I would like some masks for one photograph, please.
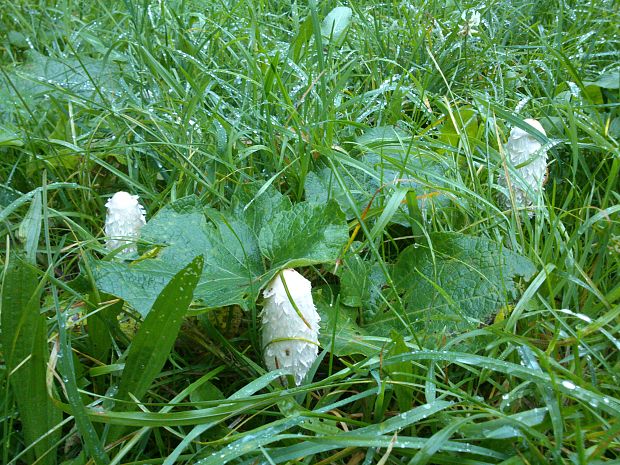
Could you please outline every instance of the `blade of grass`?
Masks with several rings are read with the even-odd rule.
[[[39,301],[42,289],[39,285],[39,279],[37,271],[14,253],[9,259],[2,285],[2,299],[1,328],[2,344],[8,376],[20,414],[26,445],[37,443],[34,448],[34,454],[41,464],[56,464],[54,445],[60,436],[57,432],[38,442],[39,437],[45,434],[61,421],[61,413],[54,406],[47,394],[46,385],[47,338],[46,318],[40,313]],[[30,461],[35,462],[32,455]]]

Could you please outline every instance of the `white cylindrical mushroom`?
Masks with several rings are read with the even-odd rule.
[[[116,249],[124,245],[123,254],[137,253],[137,249],[136,242],[140,235],[140,229],[146,223],[145,218],[145,212],[144,208],[138,201],[139,196],[122,191],[114,194],[106,203],[107,211],[105,223],[105,233],[107,237],[106,248],[111,251]]]
[[[509,169],[508,174],[516,173],[510,176],[510,185],[514,193],[515,203],[516,208],[526,208],[532,206],[533,202],[538,201],[543,189],[543,184],[546,176],[547,158],[547,153],[542,149],[542,145],[534,136],[520,128],[514,127],[510,133],[509,139],[505,145],[504,150],[508,164],[515,168],[515,172]],[[499,184],[505,188],[506,192],[502,199],[504,208],[511,208],[507,181],[503,172],[499,179]],[[544,135],[546,134],[541,124],[536,119],[524,119],[525,122]],[[528,213],[531,217],[533,212]]]
[[[265,300],[262,316],[262,339],[264,359],[268,370],[283,369],[294,376],[296,384],[300,385],[317,356],[319,344],[318,339],[320,317],[313,302],[311,291],[311,283],[295,270],[287,268],[277,275],[267,286],[263,292]]]

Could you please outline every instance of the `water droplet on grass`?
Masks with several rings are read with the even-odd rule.
[[[561,384],[567,389],[572,390],[576,388],[576,385],[570,381],[566,380],[563,380]]]

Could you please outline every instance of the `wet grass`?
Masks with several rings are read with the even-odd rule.
[[[620,121],[618,83],[619,16],[614,1],[418,2],[350,2],[353,20],[341,43],[320,36],[321,21],[337,3],[293,3],[277,0],[120,2],[19,0],[0,8],[0,223],[4,318],[11,303],[43,317],[26,321],[49,343],[32,348],[32,363],[45,362],[45,371],[22,373],[15,344],[2,322],[2,463],[151,463],[464,464],[609,463],[619,459],[620,235],[619,220]],[[398,186],[387,186],[366,214],[354,209],[356,192],[349,184],[344,198],[351,201],[350,232],[362,221],[356,247],[379,260],[388,276],[396,254],[417,235],[449,230],[494,239],[537,265],[533,280],[522,283],[521,296],[477,328],[436,338],[412,337],[412,328],[401,328],[406,338],[361,336],[377,353],[336,356],[324,350],[313,383],[283,390],[262,368],[256,306],[232,329],[205,314],[185,318],[173,349],[138,409],[122,412],[112,401],[132,335],[131,318],[124,317],[121,328],[106,328],[110,349],[101,350],[96,315],[117,304],[93,285],[90,266],[103,253],[104,204],[109,195],[121,189],[140,195],[149,219],[170,202],[192,194],[214,209],[228,210],[245,184],[266,182],[296,202],[306,200],[314,172],[354,172],[361,154],[360,137],[371,129],[390,126],[411,136],[407,151],[450,160],[453,171],[425,183],[449,199],[448,207],[421,212],[419,229],[412,232],[394,219],[372,230]],[[543,202],[532,219],[517,208],[505,210],[498,203],[497,176],[503,171],[500,148],[510,129],[527,118],[540,119],[548,135],[549,171]],[[56,413],[45,416],[52,433],[33,438],[25,425],[42,410],[18,385],[34,379],[45,392],[46,375]],[[332,265],[307,270],[316,287],[339,286]],[[22,280],[27,291],[41,299],[8,300]],[[476,33],[468,34],[464,23],[476,9],[482,17]],[[26,263],[18,281],[11,264],[23,253]]]

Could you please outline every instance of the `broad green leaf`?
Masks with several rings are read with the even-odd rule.
[[[117,65],[105,59],[90,58],[82,55],[78,57],[74,55],[61,58],[57,56],[47,56],[33,50],[28,50],[21,65],[15,67],[6,74],[12,85],[7,87],[7,93],[10,99],[16,99],[18,94],[26,105],[38,106],[44,111],[56,102],[71,99],[86,99],[100,103],[119,99],[122,95],[121,90],[125,83]],[[0,100],[0,109],[10,111],[15,110],[6,102]]]
[[[478,131],[478,114],[476,110],[470,106],[465,106],[460,108],[453,108],[451,113],[452,117],[448,115],[445,122],[441,128],[439,134],[439,140],[454,147],[458,146],[463,134],[465,134],[470,138],[476,138]]]
[[[40,314],[40,295],[42,290],[38,288],[39,277],[36,271],[17,256],[12,255],[4,277],[2,288],[1,335],[3,352],[10,383],[19,413],[26,445],[34,445],[34,454],[43,465],[56,463],[55,447],[60,435],[60,429],[39,440],[61,422],[61,412],[55,408],[46,390],[46,371],[48,356],[46,318]],[[35,463],[31,456],[30,463]]]
[[[304,187],[307,201],[314,204],[323,205],[331,200],[335,200],[346,214],[349,219],[355,217],[354,211],[347,199],[345,192],[340,186],[330,167],[323,167],[309,173],[306,177]],[[373,192],[369,191],[370,186],[366,185],[363,179],[359,179],[351,172],[340,168],[339,173],[359,210],[363,210],[365,206],[371,199]]]
[[[370,183],[370,190],[373,194],[385,184],[396,183],[400,186],[414,189],[418,195],[428,195],[439,190],[443,185],[443,177],[449,168],[448,160],[427,149],[416,139],[410,134],[400,129],[390,126],[384,126],[368,130],[356,140],[356,145],[362,154],[361,161],[370,169],[365,174],[372,173],[372,177],[365,182]],[[423,202],[419,207],[424,207]]]
[[[216,307],[235,304],[244,304],[248,289],[264,271],[256,240],[256,235],[244,221],[234,218],[228,220],[226,214],[212,213],[212,223],[208,224],[204,211],[195,197],[189,197],[173,203],[164,208],[143,228],[141,239],[164,246],[158,257],[136,261],[130,264],[115,262],[99,262],[95,267],[95,276],[100,289],[123,298],[145,316],[151,307],[155,298],[183,265],[200,254],[205,255],[205,266],[194,297],[203,300],[204,305]]]
[[[107,293],[114,295],[123,299],[145,317],[158,295],[181,267],[176,261],[165,261],[158,258],[141,261],[130,264],[101,261],[93,265],[93,272],[99,289]]]
[[[340,281],[341,291],[340,297],[343,304],[352,307],[357,307],[362,309],[362,322],[374,319],[379,309],[381,302],[381,289],[385,284],[385,277],[378,263],[371,263],[363,260],[358,254],[353,255],[349,255],[345,258],[341,267]]]
[[[28,37],[21,32],[16,30],[9,30],[7,36],[10,44],[14,46],[19,48],[26,49],[30,48],[29,41]]]
[[[620,138],[620,116],[617,116],[611,120],[611,122],[609,126],[609,134],[613,137],[617,139]]]
[[[592,104],[597,105],[603,105],[604,101],[603,95],[599,86],[595,85],[584,85],[583,92],[585,96]]]
[[[341,302],[345,305],[352,307],[362,307],[365,301],[369,300],[371,280],[370,275],[370,265],[366,262],[357,254],[350,254],[342,261],[340,277],[341,293]]]
[[[255,191],[252,189],[241,191],[236,196],[236,204],[234,208],[235,215],[244,219],[245,222],[252,231],[257,232],[278,212],[283,211],[290,210],[292,205],[290,199],[273,188],[264,186]]]
[[[596,81],[584,81],[584,86],[593,85],[603,88],[614,90],[620,88],[620,67],[610,70],[601,74]]]
[[[194,290],[198,282],[203,266],[203,256],[198,256],[190,263],[174,276],[159,295],[150,311],[134,337],[130,345],[116,398],[120,400],[130,400],[130,394],[139,399],[143,397],[163,366],[176,338],[184,316],[192,300]],[[117,410],[126,410],[129,404],[117,404]]]
[[[372,336],[364,329],[359,326],[356,321],[357,317],[357,312],[353,309],[328,302],[319,289],[313,296],[317,310],[321,318],[319,338],[320,345],[337,356],[344,356],[353,354],[374,355],[380,352],[385,342]]]
[[[0,125],[0,147],[7,147],[9,146],[20,147],[24,145],[22,138],[22,136],[18,134],[19,133],[6,125]]]
[[[235,218],[227,219],[227,215],[220,214],[212,218],[214,225],[207,228],[211,244],[205,255],[206,259],[204,272],[196,292],[196,298],[200,299],[207,307],[219,307],[236,304],[246,307],[248,301],[254,301],[262,286],[266,284],[272,274],[265,274],[265,269],[256,239],[256,234],[243,219]]]
[[[348,230],[345,224],[344,214],[335,202],[330,202],[323,206],[300,203],[293,206],[291,210],[276,213],[270,222],[261,229],[259,240],[260,248],[265,257],[270,260],[272,268],[279,268],[305,266],[318,263],[335,261],[343,245],[348,241]]]
[[[360,212],[372,202],[372,206],[381,207],[391,195],[395,187],[409,188],[415,191],[420,209],[438,208],[447,204],[447,197],[441,194],[447,184],[447,176],[450,170],[448,159],[428,150],[409,134],[393,126],[383,126],[370,129],[355,140],[355,147],[361,154],[356,159],[340,154],[335,158],[340,162],[338,173],[355,202],[357,208]],[[311,203],[323,204],[329,200],[334,198],[350,219],[355,216],[344,190],[338,183],[330,168],[324,167],[308,174],[305,184],[306,196]],[[392,218],[392,222],[408,226],[410,221],[407,209],[402,207]]]
[[[8,186],[0,185],[0,207],[4,208],[13,202],[19,199],[20,196],[24,194]],[[3,217],[6,218],[6,216]]]
[[[207,223],[203,209],[195,195],[177,200],[165,207],[141,229],[141,240],[155,244],[165,246],[159,256],[163,260],[186,264],[190,260],[209,249],[211,245],[207,231]]]
[[[321,207],[304,202],[292,206],[290,200],[272,188],[262,189],[250,186],[247,191],[240,193],[232,210],[223,212],[203,207],[195,197],[181,199],[165,207],[144,226],[141,239],[162,249],[153,256],[149,253],[131,263],[100,261],[92,268],[99,289],[124,299],[145,317],[155,298],[178,271],[190,260],[199,255],[204,255],[205,263],[194,297],[209,309],[230,305],[239,305],[245,308],[257,299],[260,291],[276,273],[285,267],[300,266],[335,261],[349,236],[344,216],[335,202]]]
[[[409,133],[397,127],[389,125],[370,128],[357,138],[355,142],[366,149],[375,150],[380,150],[385,147],[394,147],[398,151],[398,147],[404,140],[405,144],[411,137]]]
[[[418,244],[410,246],[402,252],[395,266],[393,274],[396,288],[401,292],[406,309],[406,319],[418,330],[431,334],[442,330],[457,331],[475,327],[489,319],[492,315],[515,298],[518,294],[515,281],[519,276],[529,280],[536,270],[529,260],[505,248],[493,240],[454,233],[436,233],[430,235],[431,246]],[[374,321],[373,328],[382,327],[386,324],[398,328],[395,314],[387,313]]]

